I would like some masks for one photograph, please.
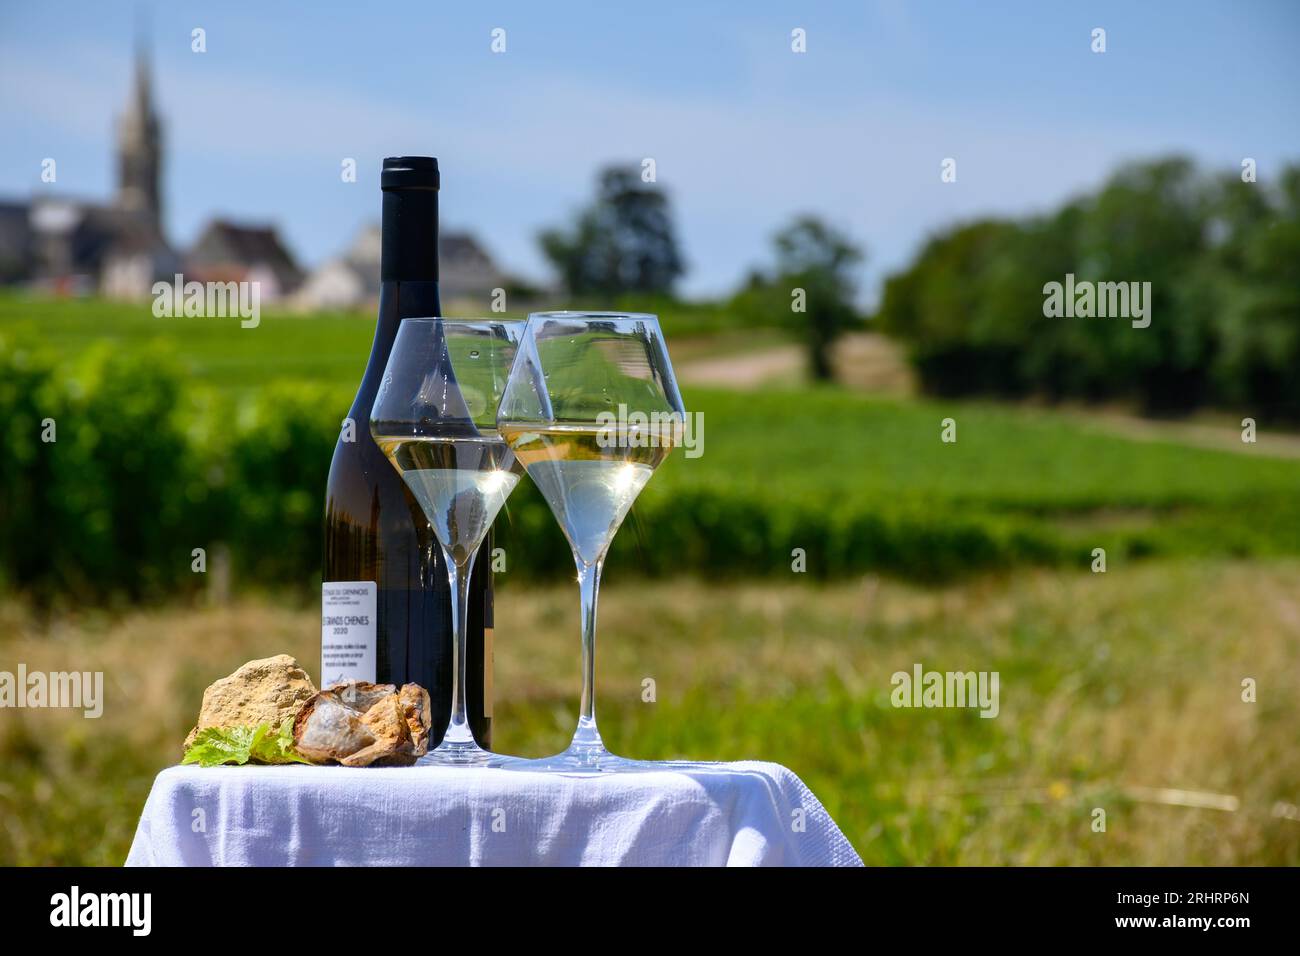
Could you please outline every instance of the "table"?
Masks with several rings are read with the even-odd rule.
[[[157,775],[126,862],[127,866],[288,865],[326,866],[513,865],[835,865],[862,866],[861,860],[824,808],[796,775],[780,765],[762,762],[710,763],[669,762],[641,772],[604,774],[443,767],[365,768],[314,766],[172,767]]]

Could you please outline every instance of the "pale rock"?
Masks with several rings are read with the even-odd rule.
[[[303,704],[318,692],[310,678],[293,657],[282,654],[277,656],[247,662],[230,675],[216,681],[205,690],[197,725],[186,738],[185,745],[189,745],[200,730],[211,728],[229,728],[267,723],[277,730],[285,719],[295,717]]]

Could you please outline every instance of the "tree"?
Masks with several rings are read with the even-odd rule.
[[[1214,258],[1204,271],[1218,279],[1215,296],[1204,301],[1215,322],[1219,343],[1212,374],[1219,393],[1228,401],[1262,419],[1300,421],[1300,277],[1300,164],[1282,170],[1275,188],[1243,183],[1235,173],[1221,178],[1214,208],[1216,229]]]
[[[927,243],[912,265],[887,281],[876,321],[884,331],[904,340],[926,390],[938,394],[1039,394],[1052,399],[1129,400],[1152,412],[1181,413],[1211,402],[1266,420],[1300,421],[1300,170],[1300,166],[1281,170],[1275,183],[1243,183],[1238,172],[1207,178],[1185,159],[1174,157],[1122,167],[1096,192],[1074,199],[1054,213],[1019,221],[982,221],[954,227]],[[1148,284],[1148,327],[1135,328],[1125,319],[1046,317],[1043,307],[1046,282],[1061,282],[1068,273],[1082,283],[1121,282]]]
[[[829,354],[836,338],[846,329],[860,320],[853,301],[857,286],[852,271],[864,258],[863,252],[845,235],[812,215],[802,215],[775,236],[776,266],[774,284],[789,297],[787,308],[797,308],[799,290],[803,290],[803,305],[806,317],[805,331],[812,374],[818,380],[829,380],[834,376]]]
[[[597,195],[593,204],[580,212],[570,230],[552,229],[543,231],[538,238],[544,255],[556,269],[568,291],[575,296],[598,295],[612,298],[624,293],[671,294],[675,281],[684,271],[667,196],[663,191],[643,182],[636,167],[611,166],[598,175]]]
[[[912,267],[888,279],[875,320],[880,329],[907,342],[910,358],[929,392],[949,396],[979,391],[1011,397],[1023,393],[1022,362],[1025,310],[1037,308],[1041,283],[1032,274],[1025,280],[1024,255],[1032,248],[1034,256],[1045,256],[1051,246],[1041,242],[1030,244],[1017,224],[998,220],[978,220],[928,240]]]

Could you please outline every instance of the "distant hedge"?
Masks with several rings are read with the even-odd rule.
[[[1153,520],[1118,529],[1071,528],[1071,513],[1091,514],[1114,501],[1083,488],[1016,491],[1016,444],[1028,440],[1022,426],[968,415],[970,480],[956,492],[929,482],[921,494],[902,493],[938,469],[955,467],[933,447],[914,445],[918,431],[933,432],[933,409],[872,406],[827,392],[808,393],[808,422],[790,412],[793,396],[774,396],[757,427],[748,413],[755,397],[715,395],[708,401],[713,430],[709,453],[698,462],[678,461],[645,491],[615,542],[610,576],[697,574],[707,578],[749,576],[831,578],[876,571],[925,581],[1028,564],[1088,566],[1090,550],[1101,540],[1111,555],[1296,553],[1300,504],[1285,486],[1286,467],[1231,458],[1232,487],[1222,501],[1151,487],[1137,496]],[[121,600],[156,600],[199,593],[211,578],[194,570],[194,549],[204,549],[209,576],[227,554],[235,588],[312,592],[320,583],[322,496],[337,430],[351,397],[349,389],[273,381],[242,396],[193,384],[165,347],[94,348],[71,364],[55,364],[30,348],[0,339],[0,588],[81,605]],[[497,523],[495,545],[504,549],[509,578],[571,580],[572,560],[555,520],[531,482],[523,481]],[[875,451],[848,469],[876,467],[894,476],[867,495],[827,490],[843,474],[802,466],[839,440],[854,420],[877,437]],[[772,480],[752,481],[753,427],[783,436],[788,457],[772,461]],[[1178,458],[1157,445],[1132,460],[1167,476]]]
[[[313,589],[319,580],[324,485],[340,419],[349,397],[335,389],[292,383],[272,383],[256,391],[245,404],[189,385],[166,350],[96,348],[71,367],[60,367],[24,346],[0,342],[0,584],[49,602],[63,595],[79,604],[119,599],[150,600],[199,592],[208,580],[194,569],[194,549],[203,549],[208,573],[219,550],[227,552],[237,587]],[[612,564],[634,565],[641,573],[789,574],[792,550],[803,547],[813,577],[885,567],[900,575],[928,577],[1019,560],[1055,560],[1066,546],[985,518],[830,513],[717,488],[677,489],[670,495],[646,495],[623,530]],[[496,545],[505,549],[509,575],[527,578],[571,577],[571,560],[553,517],[529,482],[523,483],[498,524]]]
[[[910,267],[888,279],[876,319],[883,330],[905,342],[924,389],[935,395],[1040,396],[1081,401],[1130,400],[1153,412],[1182,412],[1210,404],[1268,420],[1300,422],[1300,164],[1274,172],[1261,168],[1258,182],[1243,182],[1239,170],[1216,178],[1199,173],[1188,160],[1175,158],[1125,167],[1097,192],[1071,201],[1053,213],[1017,221],[985,220],[963,225],[933,237]],[[1045,285],[1065,282],[1068,273],[1079,283],[1150,283],[1150,326],[1135,329],[1127,318],[1044,316]]]

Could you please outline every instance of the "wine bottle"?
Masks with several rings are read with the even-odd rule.
[[[371,437],[369,418],[401,318],[441,315],[438,285],[438,164],[433,157],[385,158],[381,174],[382,200],[381,278],[378,318],[371,352],[358,392],[342,426],[331,464],[326,494],[322,604],[322,687],[353,680],[398,684],[413,682],[425,687],[431,695],[433,744],[439,742],[450,717],[452,686],[452,633],[448,577],[439,545],[416,499]],[[482,747],[490,747],[492,672],[492,586],[490,537],[474,566],[470,598],[467,658],[467,706],[471,730]]]

